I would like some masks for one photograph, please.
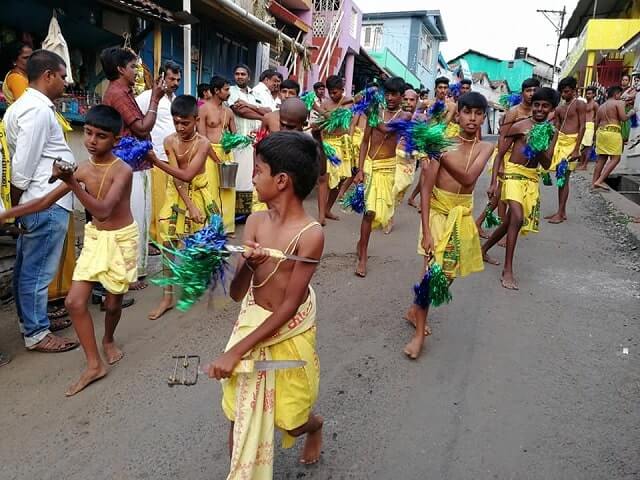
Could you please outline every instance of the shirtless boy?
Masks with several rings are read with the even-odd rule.
[[[355,273],[358,277],[365,278],[367,270],[368,246],[372,228],[385,228],[393,216],[395,201],[393,197],[393,186],[396,169],[396,149],[398,142],[398,135],[387,127],[387,123],[393,120],[410,120],[412,115],[401,108],[402,98],[405,88],[405,81],[399,77],[391,77],[384,82],[384,89],[387,108],[382,109],[380,116],[381,122],[377,127],[366,126],[360,151],[358,171],[353,181],[357,184],[366,181],[365,202],[366,202],[365,213],[361,222],[360,237],[357,246],[358,262]]]
[[[92,221],[85,226],[84,245],[75,267],[71,286],[65,304],[86,357],[87,367],[78,380],[67,389],[65,396],[73,396],[93,382],[102,378],[107,374],[107,369],[99,353],[95,336],[92,318],[87,306],[95,282],[101,283],[106,290],[105,311],[105,328],[102,345],[106,361],[109,365],[116,363],[123,357],[123,352],[115,345],[114,333],[120,319],[123,296],[137,277],[137,262],[139,235],[137,226],[131,213],[130,202],[132,183],[132,169],[112,153],[122,126],[122,119],[116,110],[109,106],[99,105],[91,109],[86,115],[84,129],[84,144],[90,155],[89,161],[81,164],[75,172],[54,165],[52,175],[65,183],[43,197],[22,204],[0,214],[0,223],[8,218],[17,217],[44,210],[71,191],[92,216]]]
[[[605,183],[608,177],[619,163],[623,148],[623,140],[621,128],[621,124],[630,118],[635,113],[633,109],[625,113],[625,102],[621,100],[622,88],[618,86],[612,86],[607,91],[607,100],[598,109],[596,116],[596,148],[597,160],[592,179],[592,187],[607,190],[611,188]]]
[[[585,130],[581,144],[581,157],[580,162],[576,170],[586,170],[594,140],[595,128],[595,118],[599,106],[594,97],[597,95],[597,88],[594,86],[588,86],[585,91],[586,104],[585,117]]]
[[[494,161],[498,163],[499,167],[498,178],[500,178],[504,162],[509,160],[511,153],[511,149],[505,151],[501,157],[497,158],[500,153],[500,146],[505,140],[507,134],[513,124],[521,119],[527,118],[531,116],[533,95],[540,86],[540,82],[534,78],[530,78],[522,82],[521,89],[521,103],[509,109],[501,120],[498,141],[494,150],[495,154]],[[501,219],[505,219],[506,208],[506,204],[500,200],[501,196],[501,189],[498,188],[494,197],[490,201],[490,208],[492,211],[498,208],[498,214]],[[486,208],[477,219],[476,222],[481,238],[487,238],[489,236],[481,227],[486,215]],[[504,239],[499,242],[499,246],[505,247],[506,243]]]
[[[577,80],[573,77],[567,77],[560,80],[558,90],[565,103],[555,109],[555,121],[558,135],[551,166],[551,171],[555,170],[562,160],[568,160],[568,167],[566,171],[564,185],[558,188],[558,209],[555,214],[543,217],[551,224],[558,224],[567,220],[566,207],[569,195],[569,187],[570,173],[575,170],[580,156],[580,148],[585,131],[586,111],[586,104],[577,98]]]
[[[169,162],[162,162],[154,154],[150,155],[154,165],[175,178],[175,182],[168,182],[165,202],[160,212],[161,237],[166,247],[174,244],[186,236],[201,230],[209,221],[212,213],[219,213],[219,207],[209,192],[206,164],[211,148],[208,138],[197,132],[198,114],[196,99],[188,95],[180,95],[172,102],[171,109],[176,132],[165,138],[164,145]],[[164,286],[163,297],[159,305],[147,317],[155,321],[174,306],[173,286]]]
[[[235,116],[232,111],[225,103],[230,95],[230,82],[222,76],[213,76],[211,80],[210,88],[212,95],[199,109],[198,133],[205,136],[211,144],[211,150],[206,163],[206,169],[209,190],[213,198],[221,208],[225,231],[228,235],[233,235],[235,231],[235,214],[236,196],[234,188],[222,188],[219,173],[218,164],[232,162],[233,157],[231,152],[225,152],[221,144],[221,139],[224,132],[236,133]]]
[[[243,304],[224,353],[206,368],[211,378],[224,379],[222,405],[224,413],[232,423],[229,438],[231,461],[229,478],[273,479],[274,426],[282,431],[284,448],[292,447],[296,437],[307,435],[299,463],[312,464],[318,461],[321,453],[323,418],[312,412],[319,390],[319,364],[316,352],[316,297],[310,283],[318,263],[278,260],[268,257],[262,247],[273,248],[317,261],[321,259],[324,245],[323,228],[304,211],[303,201],[316,185],[318,173],[317,144],[307,135],[300,132],[275,132],[257,144],[255,171],[253,181],[260,200],[270,205],[269,211],[254,213],[248,218],[244,232],[243,243],[253,249],[239,260],[230,288],[230,297]],[[252,372],[233,376],[234,369],[242,359],[265,360],[300,360],[306,362],[303,366],[287,370]],[[239,395],[248,391],[250,395]]]
[[[487,253],[503,236],[507,236],[504,267],[501,278],[502,286],[507,289],[518,290],[518,284],[513,273],[513,260],[518,234],[525,234],[538,231],[539,217],[539,184],[538,165],[545,169],[550,167],[557,137],[557,129],[546,151],[539,152],[532,159],[528,159],[524,152],[527,141],[527,134],[535,125],[545,122],[550,114],[559,102],[559,96],[554,89],[543,87],[536,91],[532,99],[532,116],[513,123],[507,133],[494,162],[491,184],[487,193],[491,200],[495,197],[498,189],[502,188],[502,201],[507,202],[507,211],[503,222],[492,234],[482,248],[483,258],[487,263],[498,265],[498,261],[490,257]],[[504,162],[503,170],[500,172],[498,160],[511,148],[510,160]],[[503,177],[501,188],[498,181],[499,174]]]
[[[352,143],[349,130],[339,128],[330,132],[325,130],[323,132],[323,139],[336,150],[337,154],[341,161],[340,165],[336,166],[332,164],[327,166],[328,176],[327,189],[328,187],[328,200],[326,210],[326,218],[337,221],[339,217],[331,212],[331,210],[339,194],[341,184],[348,178],[352,176],[351,168],[354,164]],[[324,99],[320,105],[320,109],[326,117],[337,108],[345,108],[354,102],[350,97],[345,96],[343,79],[338,76],[334,75],[327,78],[326,83],[326,87],[329,97]]]
[[[477,131],[484,124],[487,101],[482,95],[475,91],[459,97],[458,106],[459,122],[462,130],[457,140],[457,147],[443,154],[440,161],[425,159],[421,175],[421,233],[417,252],[424,257],[424,272],[428,269],[432,256],[441,265],[450,283],[458,276],[462,277],[484,270],[479,237],[472,217],[473,205],[473,191],[477,180],[484,169],[493,149],[492,143],[477,141]],[[432,332],[427,323],[428,307],[424,309],[414,303],[407,314],[407,319],[416,326],[415,334],[403,351],[410,359],[416,359],[421,351],[425,336]],[[445,259],[445,251],[457,253]],[[447,228],[451,222],[455,223],[453,228]],[[453,238],[454,229],[457,233],[457,239]],[[463,215],[457,215],[462,209]]]

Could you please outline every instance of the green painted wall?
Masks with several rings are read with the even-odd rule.
[[[467,53],[463,57],[467,62],[472,73],[479,72],[486,72],[490,80],[507,80],[510,89],[516,92],[520,90],[522,82],[533,75],[534,65],[522,59],[509,61],[505,60],[495,60],[473,53]]]

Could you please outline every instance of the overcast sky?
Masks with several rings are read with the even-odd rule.
[[[447,61],[470,48],[503,59],[512,59],[516,48],[520,46],[527,46],[530,54],[552,63],[554,58],[557,36],[552,24],[536,9],[562,10],[562,6],[566,5],[567,13],[565,20],[565,25],[577,4],[577,0],[533,0],[527,1],[515,0],[454,0],[444,1],[424,0],[355,0],[364,12],[373,12],[390,11],[390,7],[395,11],[420,10],[440,10],[449,41],[441,44],[441,51]],[[558,63],[567,56],[567,40],[562,40],[558,57]],[[552,16],[553,21],[559,24],[559,16]]]

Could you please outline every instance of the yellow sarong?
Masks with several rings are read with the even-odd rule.
[[[372,223],[372,228],[382,228],[386,227],[393,216],[395,203],[394,201],[393,190],[397,161],[395,156],[393,157],[373,160],[368,156],[364,164],[365,184],[365,198],[366,212],[374,212],[375,216]]]
[[[1,162],[0,185],[0,211],[11,208],[10,182],[11,176],[11,161],[6,138],[5,125],[1,120],[0,122],[0,158]],[[7,223],[13,222],[13,219],[7,219]]]
[[[161,229],[160,224],[160,212],[165,200],[168,182],[174,180],[159,168],[153,168],[151,171],[151,181],[152,189],[151,193],[152,199],[152,206],[151,219],[149,233],[150,239],[158,243],[162,242],[160,233]]]
[[[286,433],[305,424],[308,420],[318,395],[320,371],[316,348],[316,300],[314,290],[309,287],[309,295],[292,319],[273,336],[252,350],[245,358],[257,360],[305,360],[307,365],[300,368],[235,375],[222,382],[222,407],[225,414],[234,423],[232,457],[228,480],[250,479],[255,480],[272,480],[273,473],[274,425],[283,431],[283,448],[293,447],[295,439]],[[263,323],[273,313],[256,304],[250,288],[242,303],[240,313],[226,348],[227,351]]]
[[[225,231],[227,233],[235,233],[235,217],[236,195],[235,188],[222,188],[219,176],[219,167],[215,162],[207,160],[207,165],[212,164],[214,168],[208,167],[207,171],[210,190],[212,193],[212,198],[217,202],[221,209]],[[224,163],[233,161],[232,153],[225,153],[221,144],[216,144],[212,143],[211,145],[216,155],[220,161]],[[218,194],[213,192],[217,190]]]
[[[268,205],[266,203],[262,202],[259,200],[259,196],[255,188],[252,194],[252,207],[251,211],[252,213],[269,210],[268,209]]]
[[[335,166],[331,162],[327,160],[328,185],[330,189],[335,189],[342,179],[349,178],[352,176],[351,170],[353,163],[353,146],[351,137],[347,134],[337,136],[328,134],[323,137],[323,140],[334,148],[341,161],[340,165]]]
[[[555,173],[557,167],[563,159],[569,160],[569,159],[576,146],[578,134],[566,134],[559,131],[550,168],[549,170]],[[574,171],[577,165],[577,158],[570,162],[569,163],[569,170]]]
[[[84,244],[73,274],[73,281],[100,282],[107,291],[113,294],[123,294],[127,292],[130,284],[137,280],[137,265],[139,234],[138,226],[135,222],[118,230],[99,230],[91,223],[85,224]]]
[[[538,232],[540,212],[539,187],[539,176],[537,168],[528,168],[521,165],[510,162],[505,162],[505,169],[502,186],[501,196],[501,200],[505,202],[510,200],[515,201],[521,204],[523,211],[523,224],[520,231],[521,235],[525,235],[531,232]]]
[[[445,132],[445,136],[449,138],[455,137],[459,135],[461,131],[459,124],[452,121],[447,124],[447,126]]]
[[[473,206],[473,195],[453,193],[434,187],[431,196],[429,216],[429,226],[434,245],[436,262],[442,265],[443,270],[449,280],[482,271],[484,267],[478,231],[472,216]],[[421,224],[418,243],[418,255],[427,256],[422,246],[423,233]]]
[[[399,148],[396,151],[396,165],[392,196],[395,200],[397,204],[401,203],[408,188],[412,185],[416,169],[416,163],[412,155]]]
[[[587,121],[585,124],[585,131],[581,143],[581,147],[591,147],[593,144],[595,130],[595,126],[594,122]]]
[[[352,156],[353,166],[357,166],[361,144],[362,144],[363,134],[363,130],[359,127],[356,126],[353,133],[352,138],[352,149],[353,153]]]
[[[603,127],[599,127],[596,132],[596,154],[601,155],[608,155],[617,156],[622,154],[623,146],[623,142],[620,125],[610,124]]]
[[[163,242],[169,242],[178,240],[185,236],[196,232],[202,229],[209,221],[212,214],[219,213],[219,207],[213,200],[209,191],[208,186],[207,174],[203,173],[195,176],[192,181],[188,184],[187,193],[196,206],[205,217],[205,223],[198,223],[191,219],[187,208],[178,193],[172,178],[168,181],[165,196],[165,201],[159,215],[160,229],[160,234]]]

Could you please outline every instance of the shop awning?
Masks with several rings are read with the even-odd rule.
[[[402,78],[416,88],[420,87],[421,83],[420,79],[414,74],[413,74],[405,64],[386,47],[383,51],[375,51],[369,52],[370,56],[391,75],[398,76]]]
[[[185,12],[173,12],[165,8],[150,0],[97,0],[102,4],[148,19],[168,24],[176,24],[180,25],[197,23],[199,19]]]

